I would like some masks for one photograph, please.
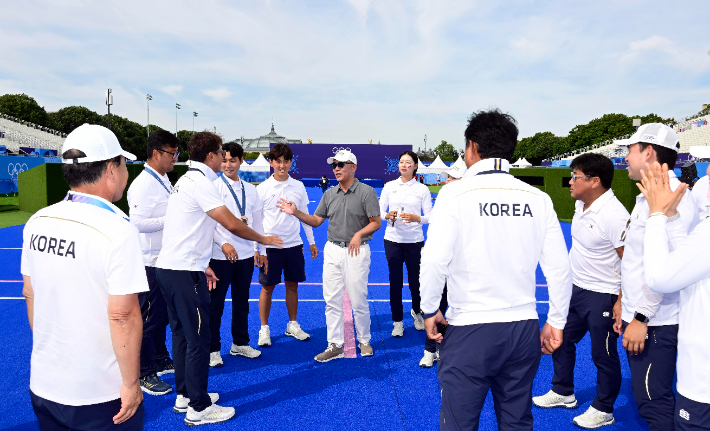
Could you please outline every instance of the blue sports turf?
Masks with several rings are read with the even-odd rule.
[[[435,368],[423,369],[417,366],[423,352],[425,334],[415,330],[406,310],[404,338],[390,337],[392,324],[388,300],[390,288],[386,285],[372,285],[369,289],[374,357],[336,360],[321,365],[312,359],[327,346],[323,298],[321,285],[302,285],[300,289],[299,321],[303,329],[311,334],[310,341],[302,342],[283,335],[287,320],[285,304],[276,300],[273,304],[270,322],[273,346],[263,349],[262,357],[253,360],[229,356],[231,303],[226,304],[222,327],[224,368],[210,370],[209,390],[220,393],[219,404],[236,407],[236,418],[209,429],[290,430],[334,429],[438,430],[440,395]],[[0,287],[2,326],[0,330],[0,395],[0,428],[18,430],[39,429],[29,399],[29,364],[31,349],[31,336],[19,282],[1,282]],[[589,337],[579,342],[575,377],[576,393],[580,406],[575,410],[533,408],[536,430],[573,430],[572,418],[586,410],[596,393],[596,368],[592,364]],[[648,429],[637,413],[631,392],[629,371],[624,351],[619,342],[623,380],[621,392],[615,406],[616,424],[603,429],[630,431]],[[20,280],[20,250],[22,239],[22,226],[0,229],[0,280]],[[175,394],[160,397],[145,395],[146,430],[162,430],[183,427],[183,416],[172,412]],[[388,273],[383,250],[384,227],[376,233],[371,245],[372,255],[369,283],[388,283]],[[534,396],[549,391],[552,374],[551,357],[543,356],[533,389]],[[252,284],[251,294],[250,333],[255,348],[260,323],[256,301],[260,287]],[[307,283],[322,283],[322,255],[314,260],[306,258]],[[490,394],[481,416],[481,430],[497,430]],[[321,252],[326,241],[327,223],[314,230],[317,245]],[[309,188],[310,212],[314,211],[322,194],[320,189]],[[540,302],[538,309],[541,324],[545,322],[548,305]],[[546,287],[537,287],[538,301],[548,300]],[[284,300],[284,290],[282,285],[275,290],[274,298]],[[569,224],[561,223],[568,245],[570,241]],[[545,284],[544,275],[538,270],[538,284]],[[168,375],[164,380],[174,385],[174,379]],[[405,286],[404,299],[412,299]]]

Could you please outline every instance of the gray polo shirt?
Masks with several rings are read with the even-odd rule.
[[[340,242],[350,242],[354,234],[369,224],[369,217],[380,216],[379,202],[375,191],[371,186],[360,183],[356,178],[345,194],[339,186],[329,189],[325,192],[314,214],[319,217],[329,219],[329,224],[327,236],[329,241]],[[372,239],[372,235],[361,238],[368,241]]]

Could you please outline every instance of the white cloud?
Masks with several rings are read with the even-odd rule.
[[[205,90],[201,92],[210,97],[215,101],[220,102],[228,97],[233,94],[228,88],[223,86],[217,89],[209,90]]]
[[[183,86],[181,85],[171,85],[160,88],[161,91],[174,97],[183,90]]]

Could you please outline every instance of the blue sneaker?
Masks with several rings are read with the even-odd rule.
[[[158,378],[156,374],[152,374],[147,376],[140,379],[140,384],[142,391],[151,395],[164,395],[172,391],[172,386]]]
[[[161,376],[165,374],[174,374],[175,370],[172,359],[168,358],[166,360],[156,366],[157,372],[157,376]]]

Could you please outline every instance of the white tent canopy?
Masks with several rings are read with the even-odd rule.
[[[244,166],[240,169],[244,171],[259,172],[270,172],[270,165],[268,161],[264,158],[263,154],[259,154],[258,158],[250,165]]]
[[[528,162],[525,158],[521,158],[519,159],[510,166],[515,167],[528,167],[532,166],[532,164]]]
[[[427,174],[439,174],[445,170],[449,167],[443,162],[439,156],[437,156],[435,160],[427,167]]]

